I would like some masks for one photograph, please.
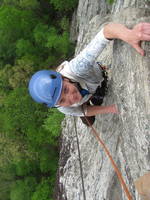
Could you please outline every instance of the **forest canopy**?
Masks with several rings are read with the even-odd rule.
[[[0,149],[1,153],[0,164],[0,200],[48,200],[53,199],[55,182],[56,182],[56,174],[58,163],[59,143],[59,139],[61,131],[61,122],[65,116],[54,109],[50,109],[34,102],[28,94],[28,81],[34,72],[41,69],[54,69],[63,61],[73,56],[75,44],[70,41],[69,36],[70,23],[73,11],[77,8],[78,0],[0,0],[0,89],[0,139]]]

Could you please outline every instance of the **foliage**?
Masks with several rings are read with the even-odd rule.
[[[113,4],[114,2],[114,0],[107,0],[108,5],[109,4]]]
[[[7,93],[8,94],[11,90],[16,88],[25,86],[28,83],[30,74],[33,73],[34,69],[33,67],[33,63],[32,59],[31,59],[27,57],[23,57],[20,59],[16,60],[16,64],[13,66],[9,64],[5,65],[5,67],[4,68],[0,70],[0,84],[1,94]]]
[[[60,113],[57,109],[49,109],[48,113],[48,117],[45,119],[44,124],[45,125],[43,125],[45,129],[51,133],[51,136],[55,138],[59,136],[61,131],[61,123],[64,117],[64,114]]]
[[[50,172],[51,174],[51,178],[53,173],[54,174],[55,174],[57,169],[58,157],[58,153],[55,148],[53,148],[51,147],[53,146],[42,149],[42,151],[40,151],[40,169],[42,173],[45,173]]]
[[[38,0],[3,0],[2,3],[4,5],[9,5],[22,8],[27,9],[35,9],[39,8],[40,5],[39,4]]]
[[[11,92],[5,99],[4,106],[4,131],[10,133],[16,133],[25,134],[27,130],[29,125],[31,124],[35,127],[40,127],[41,123],[42,125],[43,120],[46,116],[46,109],[40,105],[33,102],[29,96],[27,90],[27,88],[17,88]]]
[[[69,30],[69,19],[67,17],[63,17],[60,22],[60,26],[62,30],[67,31]]]
[[[51,182],[48,180],[43,180],[37,187],[35,192],[34,192],[32,197],[31,200],[40,200],[38,199],[43,200],[53,200],[49,197],[52,195],[52,191],[51,188],[53,188],[49,186],[51,186]]]
[[[36,181],[34,177],[26,177],[25,180],[18,180],[14,183],[12,187],[10,196],[10,200],[30,200],[31,198],[31,196],[33,192],[35,189],[36,185]]]
[[[39,171],[40,172],[38,167],[38,163],[36,161],[32,160],[30,160],[25,158],[23,159],[22,159],[19,161],[13,164],[15,165],[13,165],[15,168],[15,175],[18,176],[25,176],[29,175],[33,174],[32,175],[36,173],[36,175]]]
[[[15,65],[11,68],[12,72],[11,76],[9,76],[9,81],[10,87],[14,88],[13,89],[25,86],[27,86],[29,80],[29,76],[34,72],[33,64],[34,66],[32,59],[31,59],[27,57],[23,57],[20,59],[16,60],[16,61]]]
[[[0,38],[1,36],[0,45],[0,60],[1,68],[6,64],[15,64],[15,58],[20,58],[24,56],[29,56],[33,58],[35,57],[34,62],[36,59],[36,65],[40,65],[40,62],[47,65],[49,61],[51,66],[55,65],[62,61],[66,56],[69,56],[72,51],[72,46],[70,42],[67,27],[67,19],[64,18],[60,26],[56,26],[50,25],[44,23],[36,17],[35,13],[31,10],[21,10],[17,8],[10,6],[3,6],[0,10]],[[49,56],[55,55],[55,61],[54,59],[50,62]],[[56,28],[59,30],[57,32]],[[62,31],[59,33],[60,29]],[[44,62],[45,59],[45,64]]]
[[[56,10],[63,11],[69,11],[75,9],[77,5],[78,1],[79,0],[60,0],[62,1],[58,0],[50,0],[50,3],[52,3],[56,9]]]
[[[40,104],[36,104],[31,98],[28,93],[28,82],[33,73],[40,69],[53,68],[61,63],[65,59],[73,55],[74,46],[69,39],[69,28],[72,12],[75,8],[78,0],[64,0],[60,1],[56,0],[51,0],[47,1],[43,0],[1,0],[0,3],[0,88],[0,150],[1,154],[0,163],[0,200],[29,200],[48,199],[52,200],[52,196],[57,168],[58,162],[58,139],[61,132],[61,122],[64,116],[55,109],[49,109]]]
[[[23,154],[25,158],[26,157],[28,157],[31,161],[34,158],[36,158],[36,153],[32,152],[29,153],[27,150],[27,145],[25,144],[23,144],[15,138],[16,139],[12,139],[8,137],[4,134],[0,134],[0,153],[1,157],[0,162],[0,169],[2,168],[6,169],[7,167],[10,163],[19,162],[22,157]],[[1,174],[0,177],[2,177]],[[12,173],[13,174],[14,170]]]
[[[12,137],[16,137],[17,135],[21,138],[25,135],[32,144],[32,145],[36,144],[40,145],[41,144],[47,143],[56,144],[57,139],[60,134],[61,130],[61,122],[63,119],[64,115],[60,113],[56,110],[51,108],[47,114],[47,108],[39,104],[35,104],[31,99],[27,93],[27,89],[25,88],[16,88],[5,98],[3,111],[0,116],[3,120],[2,129],[1,131],[3,131],[7,133]],[[13,135],[11,134],[14,133]]]
[[[0,39],[1,37],[0,44],[0,57],[1,63],[6,64],[11,63],[9,64],[13,64],[16,56],[16,44],[17,40],[23,37],[23,38],[27,39],[31,37],[32,30],[36,24],[37,22],[37,20],[32,12],[28,10],[20,10],[11,6],[4,6],[0,8]]]
[[[39,8],[40,4],[39,6],[39,1],[37,0],[21,0],[19,1],[19,5],[21,8],[28,9],[35,9]]]
[[[46,48],[47,50],[50,54],[47,59],[50,60],[49,57],[52,58],[53,55],[53,58],[50,63],[50,61],[49,60],[50,66],[55,66],[55,65],[60,62],[66,57],[71,54],[72,50],[73,52],[73,47],[69,40],[69,33],[64,29],[67,29],[67,20],[64,19],[64,23],[62,20],[61,28],[62,26],[64,31],[60,34],[58,30],[53,26],[48,27],[47,25],[44,25],[40,23],[38,24],[37,25],[34,30],[34,37],[37,44],[38,45],[42,47],[40,48]],[[69,51],[69,55],[68,53]]]
[[[9,91],[13,89],[12,88],[9,82],[9,77],[11,77],[12,73],[12,68],[11,70],[12,66],[9,64],[8,64],[1,70],[0,71],[0,95],[2,96],[6,96],[4,95],[8,94]]]

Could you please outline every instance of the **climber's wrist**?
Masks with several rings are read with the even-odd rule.
[[[131,30],[126,27],[123,25],[122,24],[110,23],[111,24],[107,24],[104,28],[104,32],[103,30],[104,36],[105,38],[109,40],[114,39],[119,39],[124,41],[127,42],[128,38],[128,37],[131,33]]]

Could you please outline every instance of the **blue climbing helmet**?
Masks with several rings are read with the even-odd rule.
[[[54,107],[57,103],[58,99],[60,98],[62,87],[63,79],[62,81],[62,76],[60,73],[50,70],[42,70],[37,72],[31,77],[31,78],[29,82],[29,92],[31,96],[36,102],[45,104],[49,107]]]

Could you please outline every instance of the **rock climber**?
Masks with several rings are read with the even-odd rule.
[[[97,58],[110,40],[119,39],[131,45],[139,53],[143,56],[146,55],[144,51],[141,47],[141,41],[150,41],[150,23],[144,23],[146,22],[135,25],[131,30],[122,24],[112,23],[107,24],[102,28],[85,48],[74,58],[72,60],[63,62],[58,68],[57,71],[47,70],[41,70],[35,73],[31,78],[29,82],[29,92],[32,97],[36,102],[40,103],[45,104],[50,108],[55,107],[61,112],[67,115],[80,116],[84,124],[88,125],[85,119],[85,115],[87,117],[91,124],[93,124],[95,120],[95,115],[99,114],[110,113],[114,113],[118,114],[118,110],[116,104],[105,106],[101,106],[104,97],[107,91],[107,74],[105,68],[101,63],[97,62]]]

